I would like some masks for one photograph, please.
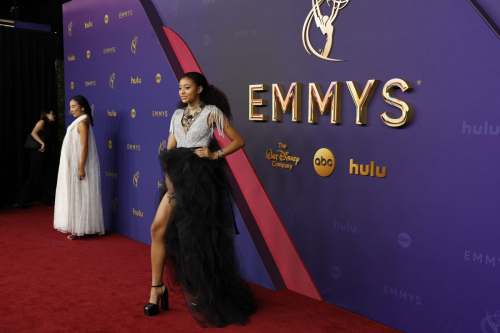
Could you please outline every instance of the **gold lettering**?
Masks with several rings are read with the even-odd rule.
[[[257,107],[266,105],[267,101],[263,99],[257,99],[257,91],[267,91],[267,85],[263,84],[258,84],[254,85],[249,85],[249,120],[258,121],[267,121],[267,115],[257,114]]]
[[[128,10],[130,11],[127,11],[119,13],[119,17],[120,19],[123,18],[130,16],[132,16],[133,12],[132,14],[132,10]]]
[[[372,97],[379,80],[368,80],[368,81],[363,92],[360,94],[359,84],[355,81],[347,81],[346,83],[349,89],[356,107],[356,124],[361,125],[365,125],[367,116],[367,107]]]
[[[112,48],[107,48],[103,49],[103,53],[105,54],[112,53],[116,52],[116,51],[115,47],[110,47]]]
[[[402,115],[398,118],[394,117],[391,112],[384,112],[381,116],[383,123],[391,127],[398,127],[403,126],[410,123],[413,117],[413,106],[409,103],[403,100],[394,97],[393,92],[394,88],[396,87],[402,90],[404,92],[409,91],[413,88],[407,80],[395,78],[388,81],[385,85],[382,92],[385,102],[397,108],[401,111]]]
[[[324,96],[320,86],[316,83],[309,83],[308,120],[309,123],[318,123],[318,118],[317,111],[319,110],[322,115],[328,113],[327,106],[331,105],[331,124],[341,124],[341,82],[331,82],[326,94]]]
[[[137,76],[136,78],[131,77],[131,84],[140,84],[142,83],[142,79],[141,78]]]
[[[280,84],[272,84],[272,121],[281,121],[281,113],[278,109],[278,101],[284,113],[286,113],[292,110],[292,121],[301,121],[301,83],[294,82],[292,83],[286,96],[285,100],[283,99],[284,93],[283,86]],[[290,102],[293,98],[293,103]]]

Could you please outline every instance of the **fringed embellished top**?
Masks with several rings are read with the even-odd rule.
[[[213,133],[216,127],[220,136],[224,137],[224,124],[228,124],[227,119],[222,111],[215,106],[211,105],[206,105],[200,114],[192,124],[187,133],[186,133],[182,123],[183,113],[184,109],[177,109],[174,113],[171,120],[170,133],[173,133],[177,142],[177,148],[187,148],[208,146],[213,136]]]

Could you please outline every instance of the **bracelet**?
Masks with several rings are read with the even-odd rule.
[[[219,153],[220,152],[216,151],[217,158],[216,159],[218,160],[220,158]]]
[[[223,149],[220,149],[221,153],[221,157],[224,157],[224,153]]]

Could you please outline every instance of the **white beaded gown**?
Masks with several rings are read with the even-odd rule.
[[[68,127],[61,151],[59,170],[58,176],[54,212],[54,228],[62,232],[82,236],[86,234],[105,234],[103,218],[101,192],[100,169],[99,160],[94,136],[92,126],[89,126],[88,139],[88,150],[85,168],[85,176],[83,180],[79,180],[78,173],[81,157],[81,146],[80,135],[77,129],[77,125],[82,121],[87,118],[87,114],[79,117]]]

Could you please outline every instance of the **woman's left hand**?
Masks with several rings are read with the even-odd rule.
[[[78,176],[80,180],[83,180],[85,177],[85,170],[83,168],[79,168],[78,172]]]
[[[194,152],[198,157],[205,158],[212,160],[213,160],[216,158],[216,154],[213,152],[207,147],[203,147],[195,150]]]

